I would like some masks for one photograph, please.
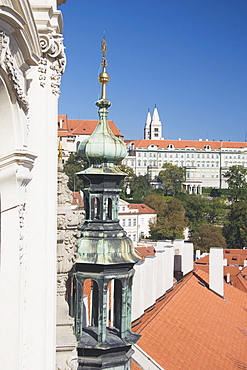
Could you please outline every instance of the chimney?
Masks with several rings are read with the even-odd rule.
[[[209,288],[217,294],[222,297],[224,296],[224,292],[223,271],[223,248],[213,247],[210,248],[209,265]]]
[[[201,251],[200,250],[196,250],[195,258],[196,262],[199,258],[200,260],[201,255]]]

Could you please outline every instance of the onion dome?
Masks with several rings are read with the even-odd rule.
[[[107,121],[108,109],[111,105],[110,101],[106,97],[106,85],[109,81],[110,77],[106,70],[107,63],[106,58],[106,43],[104,39],[102,41],[102,70],[98,78],[98,79],[102,86],[101,97],[95,104],[99,107],[98,114],[99,112],[99,122],[93,134],[88,138],[80,143],[78,150],[80,157],[87,161],[90,167],[115,167],[121,160],[125,158],[127,153],[125,143],[114,135],[110,129]]]

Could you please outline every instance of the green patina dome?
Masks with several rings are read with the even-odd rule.
[[[99,165],[103,164],[107,166],[111,167],[115,165],[120,161],[125,158],[126,154],[126,147],[123,141],[119,138],[114,135],[110,129],[107,120],[107,109],[111,103],[107,100],[101,99],[95,103],[99,108],[99,121],[97,126],[95,130],[91,136],[85,140],[80,143],[78,150],[80,157],[87,161],[91,165]]]

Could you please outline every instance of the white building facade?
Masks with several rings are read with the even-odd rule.
[[[241,142],[207,141],[164,140],[141,140],[127,141],[128,155],[122,163],[132,168],[137,176],[148,174],[152,180],[158,177],[159,173],[162,169],[163,164],[170,163],[186,169],[186,180],[184,184],[187,190],[190,192],[200,193],[202,187],[226,188],[227,186],[223,175],[232,165],[240,165],[247,169],[247,142]]]
[[[1,241],[0,256],[0,280],[1,302],[0,308],[1,328],[0,341],[1,369],[54,369],[56,362],[56,283],[57,185],[57,107],[60,81],[65,65],[65,58],[62,40],[62,16],[57,7],[66,0],[0,0],[0,113],[1,117],[0,142]]]
[[[132,239],[135,246],[141,238],[149,237],[150,235],[149,230],[150,232],[150,222],[156,222],[157,216],[156,212],[152,209],[144,204],[132,204],[120,199],[119,202],[119,222],[126,232],[128,237]]]

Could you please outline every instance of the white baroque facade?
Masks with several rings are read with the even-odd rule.
[[[1,240],[0,257],[0,280],[1,302],[0,308],[1,328],[0,341],[1,355],[1,369],[34,369],[41,370],[54,369],[56,360],[56,223],[57,201],[57,105],[60,81],[65,65],[65,58],[62,40],[62,17],[56,6],[66,2],[53,0],[0,0],[0,143]]]
[[[118,212],[119,218],[119,222],[120,224],[126,232],[128,237],[132,240],[134,245],[136,246],[139,240],[146,237],[150,237],[150,223],[155,223],[157,219],[157,215],[155,211],[146,205],[144,204],[132,204],[120,199],[119,202]]]
[[[227,188],[223,174],[233,165],[240,165],[247,169],[247,142],[216,141],[200,140],[196,141],[182,140],[162,140],[140,140],[126,141],[128,152],[127,156],[122,163],[132,168],[137,176],[149,174],[150,178],[153,180],[157,178],[159,173],[162,169],[163,164],[168,163],[186,168],[186,180],[184,185],[189,192],[201,193],[201,187]]]

